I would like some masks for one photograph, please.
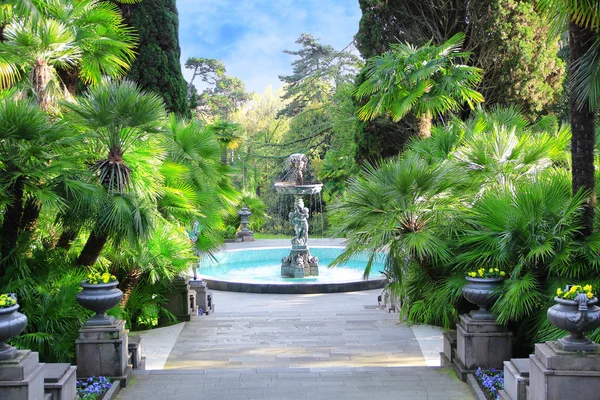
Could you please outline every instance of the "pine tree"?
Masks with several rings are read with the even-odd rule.
[[[128,74],[128,78],[136,82],[145,90],[157,92],[163,97],[167,110],[182,115],[189,115],[189,104],[187,100],[187,84],[182,75],[180,61],[180,49],[178,37],[178,14],[176,6],[176,0],[145,0],[138,4],[120,6],[122,10],[127,23],[135,28],[139,36],[139,46],[137,50],[138,55]]]

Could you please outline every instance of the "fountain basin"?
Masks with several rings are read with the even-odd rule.
[[[289,253],[289,248],[285,247],[235,250],[225,251],[216,255],[216,261],[205,259],[198,268],[197,273],[207,284],[210,289],[239,292],[262,293],[302,294],[311,293],[328,293],[367,290],[381,288],[387,283],[385,277],[381,275],[379,271],[384,269],[383,258],[374,262],[369,279],[364,280],[362,276],[368,259],[366,255],[357,256],[341,267],[325,268],[343,251],[343,247],[311,247],[311,253],[319,258],[320,270],[319,276],[311,276],[303,278],[282,278],[280,272],[281,258]]]
[[[323,184],[319,183],[315,183],[297,184],[289,182],[276,182],[274,185],[276,192],[283,194],[300,195],[313,195],[318,193],[322,191]]]

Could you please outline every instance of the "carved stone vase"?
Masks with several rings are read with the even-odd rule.
[[[596,306],[599,300],[595,297],[588,299],[585,294],[579,293],[574,301],[557,297],[554,298],[556,304],[549,308],[547,312],[548,319],[552,324],[558,328],[569,332],[569,335],[559,340],[558,343],[567,351],[593,351],[597,350],[599,346],[584,336],[584,332],[600,327],[600,307]]]
[[[462,289],[463,297],[470,302],[478,306],[479,310],[470,311],[471,318],[478,320],[495,320],[495,316],[489,311],[499,297],[498,290],[505,278],[482,278],[466,277],[467,283]]]
[[[18,312],[19,306],[20,305],[16,304],[12,306],[0,308],[0,360],[10,360],[15,356],[17,349],[4,342],[20,334],[25,328],[27,324],[27,317],[24,315]]]
[[[95,326],[112,325],[114,322],[114,317],[105,315],[107,311],[119,304],[123,296],[123,292],[117,288],[119,281],[99,284],[91,284],[84,281],[79,285],[84,289],[77,294],[76,298],[79,304],[86,308],[97,313],[93,316],[84,324],[87,326]]]

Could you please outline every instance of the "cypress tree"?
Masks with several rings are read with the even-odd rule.
[[[183,77],[180,62],[180,49],[178,37],[178,14],[176,6],[176,0],[145,0],[140,3],[131,5],[120,5],[127,24],[134,27],[139,36],[138,54],[128,74],[128,78],[136,82],[147,91],[154,91],[162,96],[168,110],[181,115],[189,115],[190,111],[187,99],[187,84]]]

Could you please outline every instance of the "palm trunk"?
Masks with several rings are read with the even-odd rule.
[[[123,292],[123,296],[122,300],[120,304],[122,308],[125,308],[133,291],[138,285],[142,277],[142,271],[136,267],[135,269],[128,271],[123,278],[120,283],[120,288]]]
[[[39,216],[41,211],[41,202],[33,197],[29,197],[26,202],[23,211],[20,227],[21,232],[32,233],[36,230],[38,223]]]
[[[19,232],[19,228],[22,220],[23,208],[24,181],[23,178],[17,178],[12,188],[11,199],[11,203],[6,207],[3,220],[2,229],[2,241],[0,250],[1,258],[7,257],[10,252],[15,249],[18,240]],[[6,271],[1,265],[0,268],[0,274],[3,276]]]
[[[431,137],[432,118],[430,113],[426,113],[421,115],[417,118],[417,135],[422,139]]]
[[[57,71],[60,79],[64,85],[65,89],[74,97],[77,93],[77,87],[79,80],[79,72],[77,68],[73,67],[68,69],[61,69]]]
[[[67,251],[69,251],[73,241],[76,239],[79,232],[79,228],[75,229],[71,229],[65,228],[63,231],[56,244],[56,247],[64,249]]]
[[[94,229],[90,235],[76,262],[76,265],[83,266],[91,266],[94,264],[101,253],[108,239],[108,234],[98,234]]]
[[[578,104],[575,98],[573,75],[574,65],[588,50],[596,38],[594,33],[581,27],[570,21],[569,28],[570,62],[571,68],[570,109],[572,138],[571,143],[572,167],[572,190],[574,194],[583,189],[589,192],[590,196],[586,203],[581,222],[583,228],[582,235],[587,236],[592,234],[595,202],[596,198],[594,188],[595,177],[594,158],[595,137],[594,126],[594,113],[590,111],[589,103]]]
[[[48,111],[54,104],[52,97],[48,92],[48,84],[51,80],[52,76],[52,67],[47,64],[46,60],[38,59],[32,73],[32,82],[33,90],[37,96],[37,100],[40,107],[43,111]]]

